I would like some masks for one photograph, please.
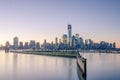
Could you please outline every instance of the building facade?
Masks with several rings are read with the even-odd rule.
[[[36,45],[35,40],[30,40],[29,48],[30,47],[32,49],[36,48]]]
[[[72,25],[68,24],[68,43],[71,47],[72,45]]]
[[[18,45],[19,41],[18,37],[14,37],[13,42],[13,47],[15,50],[18,49]]]
[[[67,44],[67,35],[65,33],[62,38],[62,42],[65,44]]]

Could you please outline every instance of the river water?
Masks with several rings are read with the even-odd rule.
[[[69,58],[59,57],[47,56],[37,55],[27,54],[9,53],[4,53],[4,51],[0,51],[0,80],[81,80],[80,77],[78,73],[79,73],[75,58]],[[87,58],[87,75],[86,79],[89,80],[120,80],[120,55],[118,54],[97,54],[89,53],[87,54],[82,54],[83,56]]]
[[[116,54],[104,53],[88,53],[88,54],[86,53],[82,55],[86,58],[87,58],[87,80],[120,80],[120,54]]]

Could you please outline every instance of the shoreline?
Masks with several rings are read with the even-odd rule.
[[[76,51],[37,51],[31,50],[27,51],[21,50],[10,50],[10,52],[16,53],[27,54],[40,55],[51,56],[62,57],[75,58],[77,57]],[[118,53],[116,52],[112,52],[106,51],[108,52],[104,51],[94,51],[96,50],[91,51],[87,50],[89,51],[79,51],[82,53],[95,53],[108,54],[120,54],[118,51]]]
[[[40,55],[51,56],[62,57],[75,58],[76,58],[76,53],[74,52],[75,53],[71,52],[66,52],[68,53],[64,52],[43,52],[29,51],[10,51],[10,52],[23,54],[27,54]]]

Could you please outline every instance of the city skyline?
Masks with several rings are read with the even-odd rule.
[[[55,37],[54,40],[53,40],[50,42],[45,39],[44,40],[42,43],[38,41],[39,43],[44,44],[46,41],[46,43],[55,44],[59,44],[63,43],[64,44],[68,44],[69,46],[73,46],[74,43],[75,43],[76,45],[76,41],[74,42],[75,41],[73,40],[77,40],[77,44],[89,44],[91,42],[95,44],[97,43],[98,44],[102,42],[109,43],[107,44],[112,44],[112,43],[105,41],[101,40],[100,42],[95,42],[91,39],[90,38],[86,39],[83,39],[80,35],[79,37],[79,33],[73,34],[72,33],[72,25],[70,24],[68,24],[68,30],[67,28],[68,32],[67,34],[63,34],[63,36],[61,38]],[[4,46],[7,44],[8,47],[8,44],[12,46],[13,45],[18,46],[19,44],[23,44],[22,45],[26,43],[30,43],[28,42],[32,43],[30,42],[33,41],[35,45],[36,40],[34,39],[32,39],[28,41],[22,41],[20,38],[20,41],[18,36],[16,36],[12,39],[14,40],[12,42],[14,43],[11,43],[8,41],[7,40]],[[116,46],[116,42],[112,42],[115,43],[115,47]],[[82,43],[81,41],[82,39]]]
[[[62,38],[55,37],[55,40],[50,42],[49,42],[45,39],[43,43],[37,42],[35,40],[31,40],[26,42],[19,41],[19,38],[17,36],[13,38],[13,44],[10,44],[8,40],[5,44],[5,46],[1,46],[1,49],[5,49],[6,53],[7,51],[8,53],[9,49],[15,49],[13,50],[22,49],[33,49],[33,50],[37,49],[38,50],[40,49],[47,50],[45,49],[50,50],[71,50],[69,49],[73,50],[78,49],[85,50],[83,49],[88,50],[114,50],[119,48],[116,48],[116,42],[112,43],[107,42],[105,41],[101,41],[98,43],[95,42],[91,39],[85,39],[85,40],[81,37],[79,35],[79,33],[78,33],[74,35],[72,35],[72,25],[70,24],[68,24],[68,34],[63,34]]]
[[[13,43],[13,37],[18,36],[20,40],[24,42],[32,40],[35,40],[41,43],[43,43],[44,39],[45,39],[49,42],[54,41],[56,37],[61,38],[63,34],[67,34],[67,26],[69,23],[71,24],[73,29],[72,34],[79,33],[81,38],[82,37],[85,41],[85,39],[91,39],[96,42],[104,41],[111,42],[115,42],[117,43],[117,47],[120,47],[120,40],[119,36],[120,32],[119,33],[120,27],[120,15],[119,17],[120,11],[120,4],[119,6],[120,1],[116,0],[96,1],[95,0],[91,1],[73,0],[75,1],[69,0],[60,0],[62,1],[54,0],[51,1],[47,0],[35,0],[37,1],[29,0],[3,0],[5,1],[0,1],[0,13],[1,11],[0,20],[1,24],[0,25],[0,44],[4,45],[6,41],[10,41],[10,43]]]

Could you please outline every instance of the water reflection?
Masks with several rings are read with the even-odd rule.
[[[120,80],[120,54],[100,54],[88,53],[83,55],[86,59],[87,57],[87,76],[83,76],[80,69],[77,65],[76,63],[76,59],[59,57],[45,56],[34,55],[26,54],[21,54],[5,53],[0,51],[0,80]]]
[[[17,80],[17,60],[18,54],[14,54],[13,57],[13,67],[12,71],[13,69],[12,73],[13,71],[13,76],[14,80]]]
[[[0,52],[0,72],[1,70],[0,76],[0,80],[79,80],[77,73],[76,66],[76,59],[68,58],[59,57],[45,56],[34,55],[26,54],[17,54],[9,53],[5,54],[4,52]]]
[[[83,55],[86,59],[87,57],[87,80],[120,80],[120,75],[119,77],[120,71],[120,63],[119,65],[120,61],[120,54],[115,54],[105,53],[107,54],[103,53],[86,53]]]

